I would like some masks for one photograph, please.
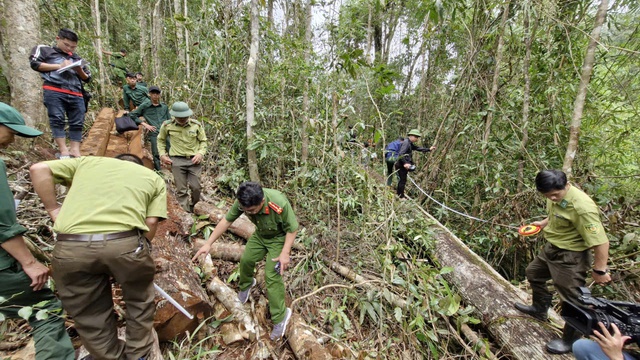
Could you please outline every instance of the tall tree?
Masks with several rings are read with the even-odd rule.
[[[250,18],[251,34],[249,59],[247,63],[246,88],[246,132],[248,148],[247,151],[250,180],[260,182],[256,152],[251,146],[254,138],[253,125],[255,121],[255,76],[258,59],[259,41],[259,28],[258,5],[258,0],[252,0],[250,7]]]
[[[11,91],[11,104],[23,114],[26,123],[31,126],[36,126],[41,119],[45,119],[45,112],[42,100],[42,84],[38,73],[31,69],[28,61],[29,53],[32,47],[38,45],[40,41],[40,17],[37,2],[33,0],[10,1],[4,1],[4,24],[1,38],[4,49],[3,53],[6,58],[6,68],[3,68],[3,72],[7,78]]]
[[[138,19],[140,26],[140,40],[139,45],[140,57],[142,61],[142,68],[145,73],[147,72],[149,68],[148,45],[149,33],[147,20],[148,16],[148,4],[143,0],[137,0],[138,10]]]
[[[98,76],[99,84],[99,90],[101,102],[105,100],[105,80],[106,70],[103,62],[102,51],[102,32],[101,27],[100,4],[100,0],[94,0],[91,9],[92,16],[94,21],[95,35],[93,42],[96,55],[98,59],[99,72]]]
[[[162,67],[161,51],[163,44],[163,40],[162,42],[164,32],[163,30],[164,26],[164,22],[162,8],[162,0],[157,0],[154,6],[153,12],[152,31],[152,53],[151,53],[153,68],[153,75],[156,79],[160,76]]]
[[[602,26],[606,18],[608,6],[608,0],[601,0],[596,14],[594,27],[591,33],[585,56],[583,63],[578,89],[574,105],[573,113],[569,131],[569,140],[563,163],[563,171],[570,177],[573,171],[572,166],[578,147],[579,136],[582,117],[587,92],[587,88],[589,84],[595,61],[595,53],[600,37]]]
[[[309,152],[309,137],[307,130],[310,119],[309,92],[310,76],[305,76],[304,79],[303,106],[303,111],[301,143],[301,161],[303,165],[307,163]],[[305,36],[304,49],[304,62],[306,70],[311,68],[310,60],[310,53],[313,47],[312,42],[312,29],[311,27],[312,11],[314,0],[309,0],[306,6],[306,10],[304,13],[304,32]]]

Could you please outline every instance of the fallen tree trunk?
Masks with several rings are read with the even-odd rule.
[[[221,280],[217,277],[214,277],[209,284],[208,288],[225,307],[233,314],[234,318],[239,323],[239,328],[242,334],[243,338],[253,341],[257,338],[258,326],[253,320],[249,314],[245,311],[243,306],[238,299],[236,292],[230,288]]]
[[[198,215],[208,215],[211,222],[217,224],[225,217],[227,210],[219,208],[211,204],[203,202],[200,202],[195,205],[194,212]],[[242,238],[247,239],[252,235],[255,230],[255,225],[243,214],[231,224],[229,231],[234,234]]]
[[[480,314],[484,326],[503,350],[511,355],[513,359],[525,360],[536,359],[566,360],[573,358],[569,355],[552,355],[547,353],[544,346],[549,340],[559,337],[548,324],[544,324],[526,315],[519,312],[512,306],[515,301],[523,301],[522,291],[514,287],[481,258],[470,250],[464,243],[428,213],[423,212],[436,223],[431,227],[436,241],[433,255],[441,267],[450,267],[454,269],[445,276],[448,281],[456,286],[458,292],[467,304],[474,306]],[[559,319],[555,313],[551,317]]]
[[[153,242],[152,255],[156,265],[156,273],[154,282],[194,316],[193,320],[189,319],[159,294],[156,294],[156,314],[154,320],[154,326],[158,334],[160,341],[167,341],[183,335],[188,331],[192,332],[198,325],[202,321],[210,316],[212,312],[212,307],[191,262],[191,247],[182,239],[188,235],[193,221],[191,215],[187,213],[179,206],[172,193],[168,191],[168,218],[160,224]]]

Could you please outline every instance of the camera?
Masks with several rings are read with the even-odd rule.
[[[602,322],[609,330],[611,324],[615,324],[623,335],[631,337],[633,341],[640,342],[640,304],[617,301],[610,301],[603,298],[599,298],[593,297],[589,289],[585,287],[579,287],[579,292],[578,303],[574,303],[567,301],[563,302],[561,311],[561,315],[570,326],[586,335],[592,334],[594,330],[601,330],[597,322]]]

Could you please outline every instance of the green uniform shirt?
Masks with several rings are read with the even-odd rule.
[[[110,64],[119,69],[127,71],[126,66],[124,60],[124,56],[118,53],[115,53],[111,55],[111,60]]]
[[[100,234],[120,232],[134,229],[149,230],[145,222],[146,217],[167,218],[166,186],[161,177],[146,167],[127,161],[104,157],[81,157],[69,159],[49,161],[45,162],[51,170],[55,181],[70,187],[53,227],[55,232],[69,234]]]
[[[206,155],[207,138],[203,127],[194,119],[189,119],[185,126],[178,125],[174,120],[165,121],[161,126],[158,137],[158,149],[160,156],[166,155],[166,139],[169,135],[170,143],[170,150],[168,155],[173,156],[192,156],[197,154]]]
[[[6,174],[6,165],[0,158],[0,244],[18,235],[25,233],[27,229],[17,223],[16,212],[13,194],[9,186]],[[0,271],[9,268],[16,261],[13,257],[0,246]]]
[[[284,236],[288,233],[295,232],[299,226],[296,217],[288,200],[284,194],[276,190],[263,188],[265,202],[262,210],[258,213],[254,215],[245,214],[256,227],[255,234],[261,237],[268,239],[276,237]],[[239,202],[236,200],[224,218],[230,222],[235,221],[243,212],[240,208]]]
[[[155,133],[157,134],[163,122],[171,119],[170,113],[167,105],[161,102],[159,105],[153,105],[150,100],[146,100],[141,104],[140,104],[136,110],[130,112],[130,117],[138,124],[142,123],[142,120],[138,116],[142,116],[148,124],[156,127]]]
[[[136,85],[133,89],[128,85],[123,85],[123,98],[124,106],[126,110],[131,110],[130,105],[130,101],[133,102],[134,106],[137,107],[142,104],[146,100],[150,99],[147,88],[139,85]]]
[[[562,249],[574,251],[582,251],[609,242],[600,219],[598,207],[592,199],[585,193],[572,185],[567,192],[563,200],[557,203],[547,200],[547,209],[549,222],[543,230],[545,239],[552,244]]]

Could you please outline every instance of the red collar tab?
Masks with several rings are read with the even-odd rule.
[[[281,214],[283,211],[283,209],[278,205],[272,202],[269,202],[268,204],[268,208],[270,208],[276,212],[277,214]]]

